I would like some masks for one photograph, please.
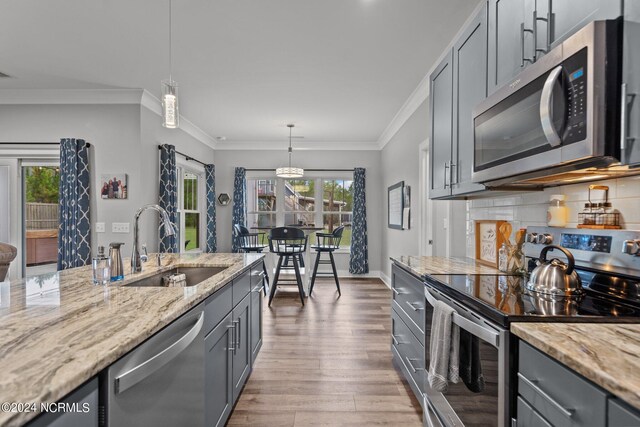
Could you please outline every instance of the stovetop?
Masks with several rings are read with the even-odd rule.
[[[429,275],[426,282],[445,295],[460,303],[465,304],[489,319],[505,327],[512,321],[555,321],[578,322],[640,323],[640,278],[626,278],[587,271],[578,271],[585,291],[584,295],[570,299],[555,299],[526,291],[526,278],[522,276],[476,275]]]

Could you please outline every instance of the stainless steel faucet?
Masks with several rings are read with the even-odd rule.
[[[159,213],[161,223],[160,227],[164,229],[165,236],[171,236],[176,234],[176,228],[170,220],[168,214],[165,209],[156,204],[150,204],[142,207],[137,211],[134,217],[134,232],[133,251],[131,259],[131,269],[132,273],[141,272],[142,270],[142,265],[140,252],[138,247],[139,245],[139,218],[144,211],[148,209],[152,209]],[[161,254],[158,252],[158,265],[161,259]]]

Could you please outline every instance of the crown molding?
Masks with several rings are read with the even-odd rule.
[[[294,145],[294,151],[379,151],[378,142],[336,142],[332,141],[328,142],[308,141]],[[216,141],[216,150],[234,150],[238,151],[257,150],[282,151],[287,149],[287,141],[230,141]]]

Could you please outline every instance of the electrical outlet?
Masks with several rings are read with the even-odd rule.
[[[95,225],[95,232],[98,233],[103,233],[106,231],[105,224],[104,222],[97,222]]]
[[[114,223],[116,222],[112,223],[112,233],[128,233],[130,232],[129,228],[130,224],[128,222],[126,223]]]

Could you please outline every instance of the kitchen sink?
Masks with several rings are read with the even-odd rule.
[[[177,267],[170,270],[164,271],[148,277],[127,284],[124,286],[139,287],[168,287],[168,282],[167,278],[172,275],[179,274],[185,274],[186,278],[186,284],[184,281],[180,286],[194,286],[215,275],[225,270],[228,267]]]

